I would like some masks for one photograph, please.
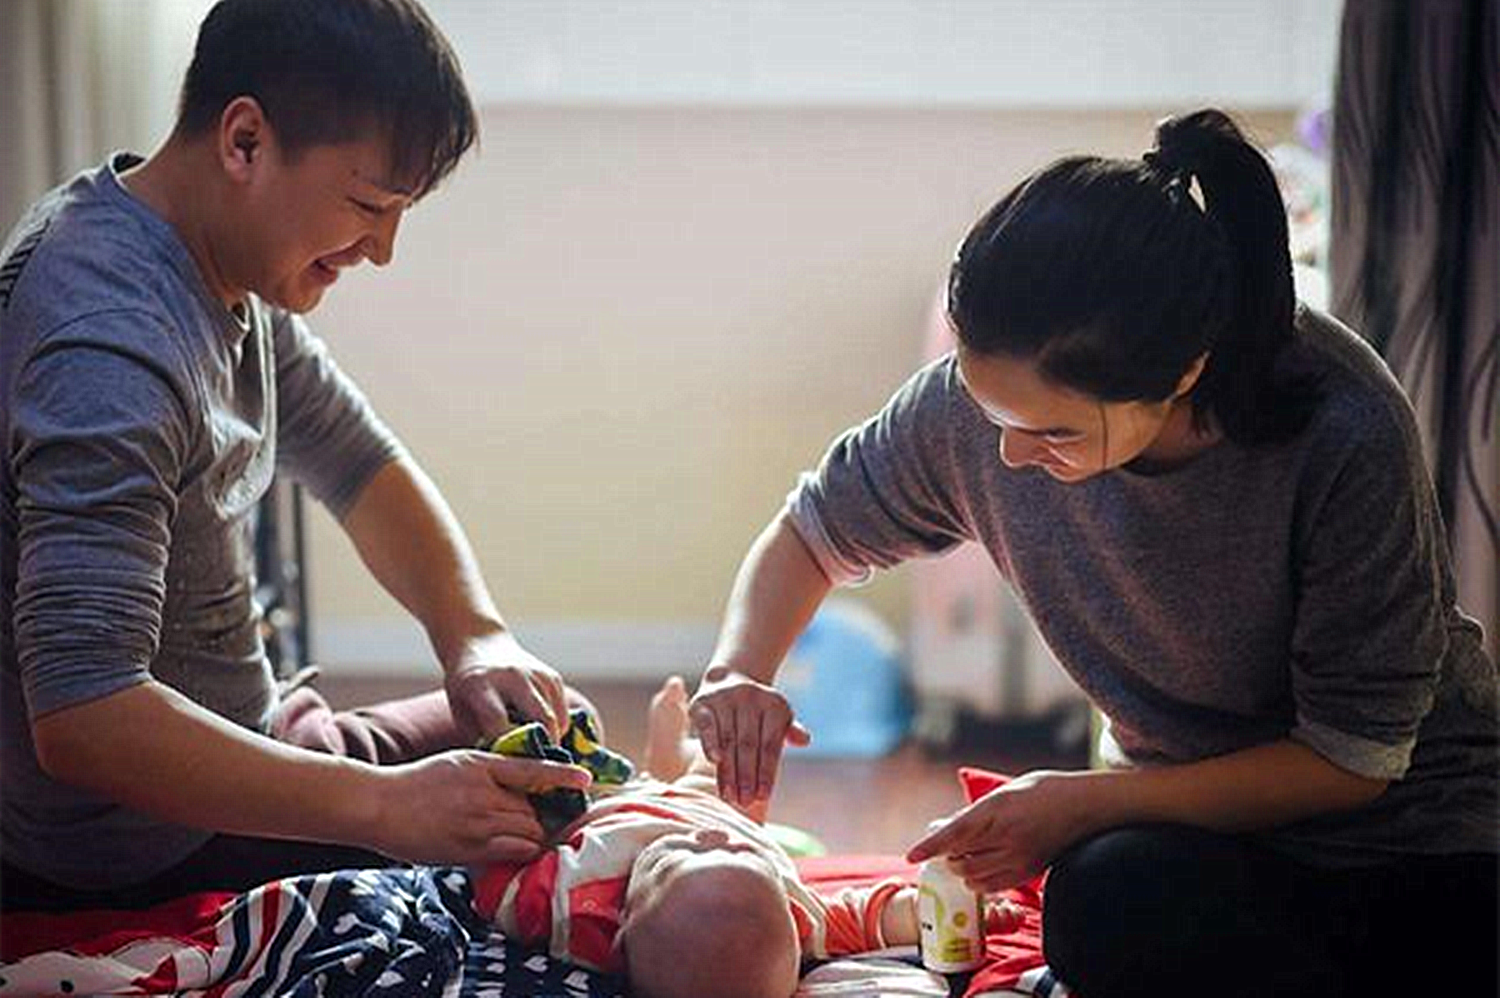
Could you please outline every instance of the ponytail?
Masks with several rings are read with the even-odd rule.
[[[1203,372],[1190,395],[1195,423],[1215,421],[1229,439],[1247,445],[1283,441],[1303,429],[1319,396],[1317,383],[1288,363],[1295,305],[1285,210],[1268,164],[1226,115],[1210,108],[1160,123],[1156,147],[1141,160],[1111,160],[1086,156],[1061,159],[1024,180],[980,219],[966,236],[950,273],[948,310],[961,344],[981,355],[1005,355],[1033,360],[1043,377],[1106,401],[1159,401],[1169,398],[1198,356],[1209,355]]]
[[[1302,430],[1319,395],[1316,382],[1287,368],[1284,351],[1294,338],[1293,319],[1296,304],[1285,207],[1268,162],[1221,110],[1206,109],[1163,120],[1156,129],[1156,147],[1144,159],[1170,183],[1187,188],[1195,180],[1203,198],[1202,210],[1219,231],[1230,253],[1231,312],[1191,396],[1196,416],[1211,413],[1229,438],[1248,443],[1281,441]]]

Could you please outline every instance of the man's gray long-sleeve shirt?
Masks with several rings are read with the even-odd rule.
[[[1249,448],[1223,440],[1184,466],[1152,474],[1131,466],[1076,484],[1061,484],[1038,469],[1007,469],[998,458],[998,432],[966,394],[951,354],[916,373],[875,417],[841,436],[787,500],[792,522],[827,575],[840,584],[857,581],[872,570],[973,540],[984,545],[1037,624],[1052,653],[1108,718],[1105,758],[1140,765],[1189,762],[1285,738],[1299,741],[1351,773],[1393,781],[1378,801],[1358,811],[1314,819],[1268,833],[1270,843],[1309,861],[1329,865],[1365,863],[1405,852],[1496,851],[1499,784],[1496,670],[1481,648],[1479,627],[1457,609],[1448,552],[1409,404],[1377,356],[1332,318],[1302,309],[1295,348],[1305,366],[1324,372],[1324,396],[1309,426],[1288,444]]]
[[[208,837],[207,831],[162,823],[46,777],[37,764],[29,723],[44,714],[106,696],[154,678],[238,724],[265,733],[275,705],[275,687],[259,633],[261,611],[254,601],[253,514],[278,465],[340,516],[376,471],[400,452],[399,445],[300,319],[253,299],[239,315],[210,295],[185,245],[170,226],[127,192],[117,176],[137,159],[119,156],[46,195],[13,231],[0,257],[0,736],[3,740],[0,839],[6,861],[66,886],[101,889],[141,881],[184,857]]]

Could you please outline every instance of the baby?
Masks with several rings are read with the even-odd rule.
[[[589,811],[562,832],[552,849],[526,865],[490,867],[475,873],[476,905],[511,938],[546,948],[555,955],[598,970],[626,973],[633,994],[646,998],[787,998],[796,990],[802,961],[915,944],[919,935],[915,888],[894,879],[822,898],[802,883],[790,858],[761,829],[762,813],[744,813],[716,797],[713,770],[688,735],[687,694],[682,679],[673,676],[651,700],[645,763],[649,775],[594,801]],[[992,927],[1003,930],[1017,915],[1001,905],[987,914]]]

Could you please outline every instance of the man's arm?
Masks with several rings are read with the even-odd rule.
[[[402,766],[381,767],[289,746],[234,725],[153,680],[108,696],[47,714],[32,725],[40,765],[54,779],[89,790],[163,820],[230,833],[342,843],[368,848],[405,860],[456,863],[513,860],[534,855],[543,833],[521,791],[525,787],[587,784],[586,774],[574,768],[472,752],[451,752]]]
[[[508,629],[487,588],[466,536],[438,489],[413,460],[405,456],[387,463],[366,485],[341,523],[373,576],[423,625],[445,676],[445,686],[459,725],[474,739],[500,733],[508,728],[507,704],[530,719],[543,720],[558,738],[568,716],[563,683],[557,672],[527,652]]]

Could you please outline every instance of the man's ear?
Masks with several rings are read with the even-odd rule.
[[[1206,351],[1196,358],[1180,378],[1172,399],[1182,398],[1189,394],[1197,384],[1200,379],[1210,355],[1210,352]]]
[[[247,182],[253,179],[265,157],[271,138],[270,127],[262,108],[254,98],[241,95],[226,105],[220,119],[216,149],[221,166],[228,177],[241,182]]]

